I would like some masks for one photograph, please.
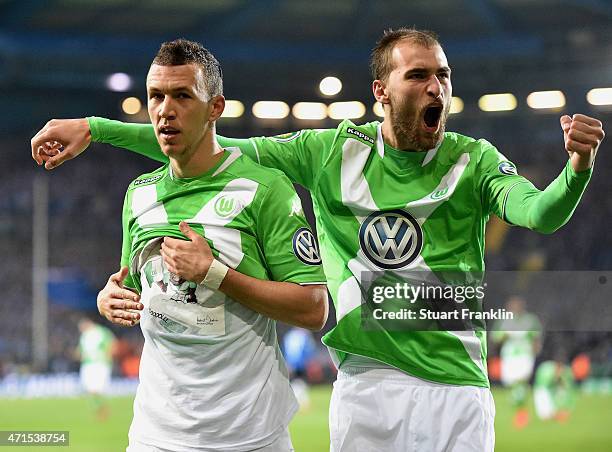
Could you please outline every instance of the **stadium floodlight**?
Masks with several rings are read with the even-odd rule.
[[[364,104],[358,101],[351,101],[349,102],[336,102],[329,105],[328,110],[328,114],[330,118],[339,120],[348,119],[356,119],[365,116],[366,108]]]
[[[464,108],[464,101],[459,97],[453,96],[451,100],[451,103],[449,113],[452,114],[456,114],[462,112]]]
[[[384,118],[384,110],[382,104],[378,102],[374,103],[374,104],[372,109],[375,115],[381,118]]]
[[[289,114],[290,110],[288,105],[284,102],[280,101],[258,101],[253,105],[252,110],[253,114],[258,118],[267,119],[279,119],[286,118]]]
[[[106,85],[109,90],[117,92],[123,92],[127,91],[131,88],[132,84],[132,79],[128,74],[119,72],[120,73],[114,73],[107,77],[106,81]]]
[[[242,116],[244,112],[245,108],[243,103],[237,100],[225,100],[225,108],[221,117],[224,118],[237,118]]]
[[[598,106],[605,105],[612,105],[612,88],[596,88],[592,89],[588,92],[586,97],[588,102],[592,105]]]
[[[498,94],[494,94],[484,95],[480,98],[478,102],[479,108],[483,111],[489,112],[502,111],[507,111],[514,110],[517,106],[517,99],[513,94],[509,93],[500,93]]]
[[[528,106],[534,109],[555,109],[563,107],[566,103],[566,99],[563,92],[558,90],[553,90],[551,91],[539,91],[530,93],[527,97],[527,102]]]
[[[293,106],[292,111],[293,116],[298,119],[307,120],[321,120],[327,118],[327,107],[324,103],[312,102],[298,102]]]
[[[329,76],[322,79],[319,85],[320,92],[324,95],[329,96],[334,96],[338,94],[342,89],[342,84],[341,80],[336,77]]]
[[[129,115],[134,115],[140,112],[142,106],[141,102],[138,98],[134,97],[128,97],[123,100],[121,105],[123,112]]]

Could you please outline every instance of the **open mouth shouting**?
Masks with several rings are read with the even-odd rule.
[[[423,120],[424,128],[427,132],[434,133],[439,130],[441,117],[442,116],[443,106],[441,103],[434,103],[427,106],[424,111],[423,116]]]

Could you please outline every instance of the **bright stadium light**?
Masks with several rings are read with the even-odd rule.
[[[555,90],[553,91],[542,91],[534,92],[530,93],[527,97],[527,102],[528,106],[534,109],[556,109],[565,106],[566,102],[565,96],[562,91]]]
[[[117,92],[123,92],[127,91],[131,88],[132,84],[132,79],[128,74],[124,73],[114,73],[107,77],[106,81],[106,85],[109,90]]]
[[[379,117],[384,118],[384,109],[381,103],[377,102],[373,105],[373,108],[372,108],[375,115]]]
[[[366,108],[364,104],[358,101],[352,101],[350,102],[336,102],[329,105],[328,110],[328,114],[330,118],[339,120],[348,119],[356,119],[365,116]]]
[[[221,117],[224,118],[237,118],[242,116],[244,112],[244,107],[243,103],[237,100],[225,100],[225,108]]]
[[[478,102],[479,108],[483,111],[489,112],[500,111],[507,111],[514,110],[517,106],[517,99],[513,94],[509,93],[501,93],[499,94],[495,94],[485,95],[480,98]]]
[[[327,118],[327,107],[324,103],[312,102],[298,102],[293,106],[292,111],[293,116],[298,119],[307,120],[321,120]]]
[[[342,82],[337,77],[329,76],[322,79],[319,85],[319,88],[322,94],[328,96],[333,96],[338,94],[342,89]]]
[[[141,102],[138,98],[134,97],[128,97],[123,100],[121,105],[123,112],[130,115],[134,115],[140,112],[142,106]]]
[[[459,97],[457,97],[453,96],[451,99],[451,103],[449,113],[452,114],[456,114],[462,112],[464,108],[464,104],[463,100]]]
[[[252,110],[253,114],[258,118],[267,119],[279,119],[286,118],[289,114],[290,110],[288,105],[284,102],[280,101],[258,101],[253,105]]]
[[[596,88],[592,89],[588,92],[586,97],[588,102],[592,105],[600,106],[601,105],[612,105],[612,88]]]

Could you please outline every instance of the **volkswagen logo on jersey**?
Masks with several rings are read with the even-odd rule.
[[[499,171],[503,174],[508,175],[517,175],[517,170],[514,164],[508,161],[503,161],[505,162],[500,163],[498,167]]]
[[[378,267],[385,269],[396,269],[406,266],[415,260],[420,253],[423,243],[423,234],[421,228],[416,219],[405,211],[397,209],[397,210],[374,212],[367,217],[362,224],[359,231],[359,237],[361,249],[367,258]]]
[[[317,241],[312,232],[306,228],[300,228],[295,233],[293,237],[293,249],[294,253],[299,260],[308,265],[317,265],[321,264],[320,252],[319,251]]]

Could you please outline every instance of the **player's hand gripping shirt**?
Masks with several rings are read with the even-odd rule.
[[[252,450],[268,444],[284,431],[297,408],[277,341],[275,322],[224,295],[196,283],[180,279],[168,271],[160,255],[160,244],[165,236],[185,239],[177,226],[183,220],[206,238],[216,258],[231,268],[255,278],[306,284],[324,282],[317,245],[303,216],[299,199],[291,184],[280,171],[261,167],[236,150],[225,152],[220,162],[206,174],[193,178],[175,178],[169,164],[130,183],[125,199],[123,217],[124,239],[121,263],[131,269],[125,284],[139,291],[144,308],[140,323],[145,339],[140,368],[140,382],[134,404],[134,417],[129,436],[140,443],[172,451],[233,451]]]
[[[568,163],[558,178],[543,191],[539,191],[525,178],[517,174],[516,167],[486,141],[447,132],[440,146],[427,152],[404,152],[385,146],[378,121],[358,126],[344,120],[336,130],[306,130],[285,136],[244,140],[219,138],[220,145],[237,147],[263,165],[280,169],[294,182],[301,184],[311,191],[325,273],[336,310],[337,326],[324,337],[324,343],[335,350],[340,361],[349,353],[376,359],[420,378],[450,384],[487,386],[485,335],[483,331],[392,331],[381,328],[377,331],[365,331],[361,325],[363,294],[367,288],[362,278],[370,272],[389,272],[400,276],[417,272],[461,272],[478,274],[484,270],[484,230],[491,213],[511,223],[550,233],[564,224],[571,216],[590,178],[591,170],[576,174]],[[128,125],[97,118],[89,118],[93,140],[124,147],[163,161],[151,126]]]

